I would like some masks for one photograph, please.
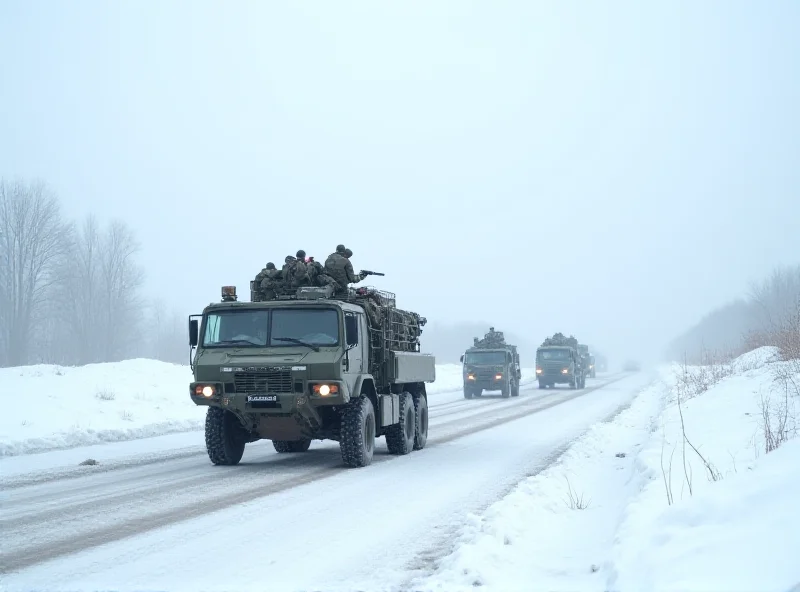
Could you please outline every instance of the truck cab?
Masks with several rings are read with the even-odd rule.
[[[585,379],[580,356],[577,350],[568,346],[542,346],[537,349],[536,356],[536,375],[540,389],[551,388],[558,384],[568,384],[572,389],[585,388]]]
[[[521,371],[518,357],[512,347],[500,347],[496,348],[470,348],[461,356],[464,398],[480,397],[484,391],[500,391],[503,397],[519,396],[519,385],[521,377]]]

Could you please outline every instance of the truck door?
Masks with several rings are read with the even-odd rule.
[[[348,379],[348,383],[352,386],[359,374],[364,373],[365,348],[367,343],[364,329],[365,325],[364,315],[359,313],[345,312],[345,318],[346,338],[348,351],[346,355],[348,362],[344,367],[344,373]]]

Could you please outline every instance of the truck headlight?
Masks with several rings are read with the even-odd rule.
[[[536,374],[542,374],[543,372],[542,368],[536,368]]]
[[[211,398],[216,394],[216,390],[215,386],[211,385],[206,385],[200,384],[195,386],[195,396],[203,396],[207,398]]]
[[[467,379],[470,380],[475,380],[475,378],[473,374],[468,374]]]
[[[569,369],[568,368],[564,368],[563,370],[562,368],[562,374],[567,374],[569,373]]]
[[[502,374],[499,373],[495,375],[495,380],[501,380],[502,378]]]
[[[332,384],[317,384],[312,386],[312,392],[317,395],[323,396],[328,396],[331,394],[337,394],[339,391],[338,385]]]

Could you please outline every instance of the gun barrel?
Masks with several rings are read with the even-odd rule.
[[[385,274],[384,273],[367,270],[363,270],[360,272],[364,275],[366,275],[385,276]]]

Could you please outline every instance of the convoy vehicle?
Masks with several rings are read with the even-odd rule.
[[[495,391],[499,390],[504,398],[519,396],[521,373],[520,361],[516,346],[505,343],[502,332],[494,332],[492,327],[491,332],[482,340],[474,339],[474,345],[463,354],[460,359],[462,363],[463,392],[466,399],[482,396],[483,391]]]
[[[586,371],[583,360],[578,350],[578,341],[573,337],[566,338],[562,333],[557,333],[552,337],[546,338],[536,352],[536,372],[539,388],[553,387],[557,384],[567,384],[573,389],[581,389],[585,387]]]
[[[247,443],[270,438],[277,453],[306,452],[314,439],[338,441],[344,463],[350,467],[364,467],[372,462],[376,437],[385,436],[389,452],[402,455],[425,447],[428,433],[428,405],[425,384],[435,382],[435,356],[420,352],[420,335],[427,320],[417,314],[396,308],[394,294],[369,288],[349,289],[346,295],[334,297],[332,287],[300,287],[295,293],[270,300],[255,302],[238,301],[235,285],[222,287],[222,301],[207,305],[202,314],[189,317],[190,344],[195,353],[191,363],[194,379],[189,386],[189,396],[196,405],[208,407],[205,425],[206,448],[211,462],[218,465],[237,465],[241,460]]]

